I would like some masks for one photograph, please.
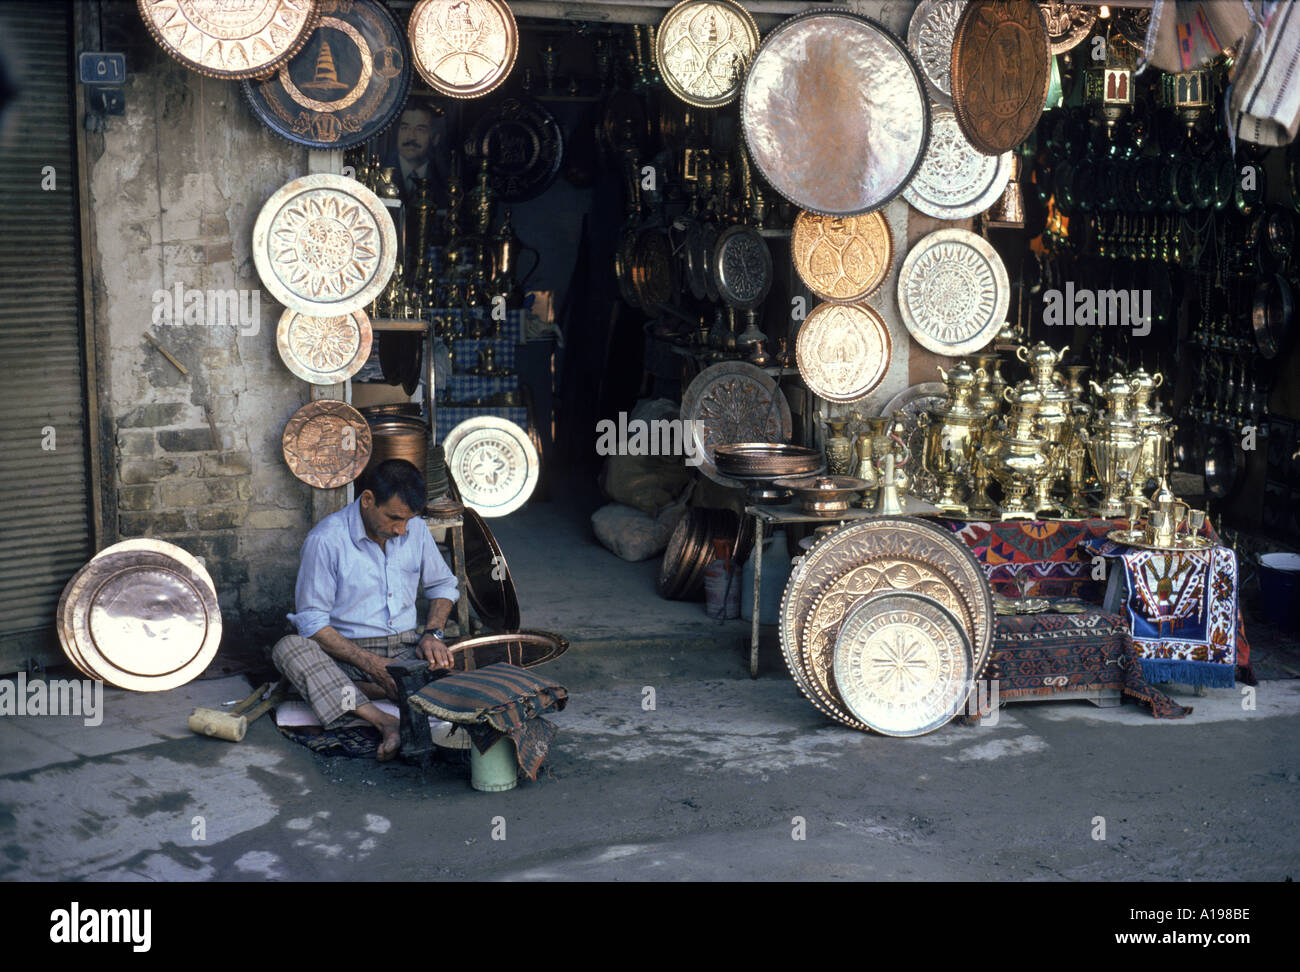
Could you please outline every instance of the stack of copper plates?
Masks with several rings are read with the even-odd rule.
[[[141,538],[124,541],[104,549],[77,572],[64,588],[55,620],[60,641],[67,658],[85,675],[124,689],[140,691],[166,691],[185,684],[203,672],[215,656],[221,638],[222,624],[214,583],[202,564],[184,549],[163,541]]]
[[[989,660],[995,620],[991,591],[980,566],[966,545],[941,526],[910,517],[874,517],[855,521],[820,538],[796,564],[785,591],[781,609],[780,638],[784,659],[798,688],[821,712],[850,727],[904,737],[933,731],[963,711],[970,692]]]
[[[748,558],[754,542],[753,526],[748,517],[739,517],[733,510],[690,508],[680,519],[666,549],[656,585],[657,590],[665,599],[684,600],[698,600],[703,594],[704,569],[714,558],[714,540],[727,539],[731,562],[739,564]]]
[[[719,472],[736,479],[772,479],[810,475],[820,470],[824,463],[822,455],[818,450],[800,446],[779,443],[760,442],[748,443],[720,444],[714,448],[715,463]]]

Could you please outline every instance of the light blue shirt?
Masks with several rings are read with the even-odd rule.
[[[458,600],[457,580],[438,549],[426,523],[420,518],[409,519],[404,535],[387,540],[385,549],[366,535],[358,499],[339,511],[325,517],[311,530],[303,544],[295,594],[296,613],[286,615],[302,637],[310,637],[328,625],[349,639],[382,637],[417,628],[416,595],[421,586],[427,599]]]

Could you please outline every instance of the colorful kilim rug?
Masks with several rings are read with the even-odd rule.
[[[1018,596],[1017,580],[1029,579],[1033,596],[1054,597],[1072,596],[1099,603],[1104,595],[1104,581],[1095,577],[1091,554],[1086,553],[1080,546],[1083,541],[1100,537],[1126,523],[1102,519],[1039,521],[1024,520],[1001,522],[960,521],[943,518],[935,521],[945,525],[967,544],[981,564],[995,592],[1011,597]]]
[[[1146,676],[1143,663],[1123,616],[1092,609],[1080,614],[1043,613],[1035,615],[998,617],[996,624],[995,637],[988,677],[997,680],[999,701],[1065,692],[1116,689],[1147,704],[1156,718],[1181,718],[1192,711],[1152,686]]]
[[[1238,567],[1234,550],[1221,546],[1196,551],[1166,552],[1137,549],[1101,537],[1084,543],[1088,553],[1115,558],[1123,565],[1127,587],[1125,606],[1132,637],[1148,681],[1155,683],[1172,681],[1196,686],[1233,687],[1237,665],[1249,666],[1249,651],[1238,609],[1239,599]]]

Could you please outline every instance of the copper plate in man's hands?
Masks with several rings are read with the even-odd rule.
[[[902,44],[879,24],[846,11],[818,10],[794,16],[774,29],[762,44],[747,75],[740,99],[742,128],[754,162],[773,188],[802,209],[827,215],[855,216],[879,209],[899,193],[921,163],[928,140],[928,109],[920,72]]]

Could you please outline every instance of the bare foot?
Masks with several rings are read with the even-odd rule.
[[[378,761],[389,761],[397,757],[400,747],[400,736],[398,723],[394,723],[380,727],[383,735],[377,754]]]
[[[389,761],[397,757],[400,747],[400,720],[385,713],[372,702],[366,702],[354,710],[354,714],[362,718],[381,731],[382,739],[377,754],[378,761]]]

